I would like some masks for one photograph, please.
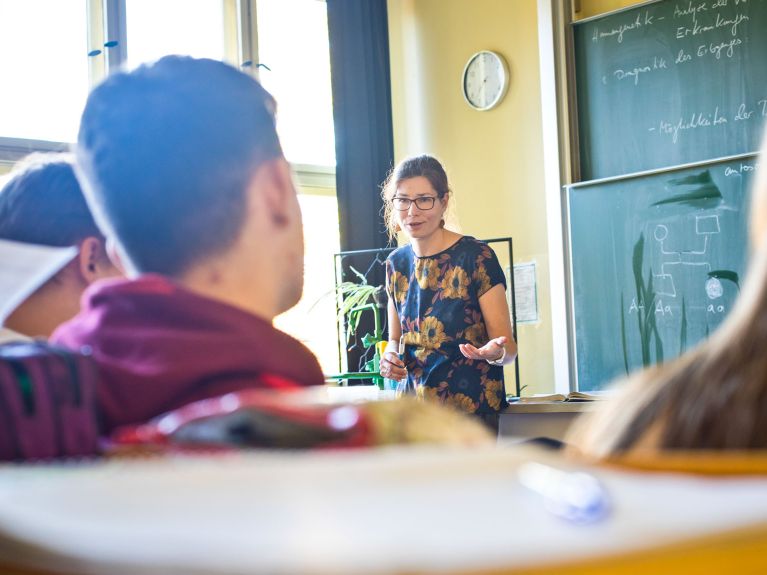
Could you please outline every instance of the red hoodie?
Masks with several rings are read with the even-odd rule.
[[[323,376],[317,360],[305,346],[262,319],[230,305],[196,294],[160,276],[147,275],[135,280],[118,280],[100,283],[85,291],[80,314],[54,331],[52,341],[76,350],[88,345],[100,370],[101,380],[97,393],[104,434],[118,426],[142,422],[190,402],[242,389],[294,387],[323,384]]]

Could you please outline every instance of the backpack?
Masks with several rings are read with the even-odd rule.
[[[41,341],[16,342],[0,345],[0,460],[23,460],[95,455],[99,449],[95,394],[97,373],[88,349],[75,352]]]

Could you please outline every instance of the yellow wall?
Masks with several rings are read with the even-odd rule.
[[[540,323],[519,326],[521,383],[528,386],[523,394],[553,391],[552,347],[549,296],[546,222],[543,186],[541,117],[536,0],[389,0],[389,14],[395,153],[396,161],[413,154],[432,153],[444,162],[455,194],[454,212],[462,232],[482,238],[513,236],[515,262],[537,261]],[[483,49],[497,50],[507,58],[511,72],[511,84],[505,100],[495,109],[485,112],[474,111],[466,104],[461,93],[461,76],[465,63],[473,53]]]
[[[645,0],[581,0],[581,10],[575,14],[575,19],[579,19],[586,18],[626,7],[635,4],[641,3]]]

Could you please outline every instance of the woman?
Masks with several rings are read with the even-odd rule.
[[[767,147],[763,145],[758,180],[752,191],[751,234],[753,254],[746,282],[734,309],[719,330],[697,348],[671,363],[640,372],[624,385],[619,396],[601,406],[599,411],[584,419],[570,433],[567,441],[582,453],[596,457],[607,457],[637,450],[680,449],[686,450],[705,449],[709,450],[767,448],[767,296],[767,172],[764,165]]]
[[[434,157],[420,156],[404,160],[392,171],[383,188],[387,226],[392,239],[400,229],[408,236],[410,243],[394,251],[386,261],[388,303],[389,349],[381,360],[381,375],[398,381],[406,377],[416,386],[422,386],[426,395],[478,416],[497,433],[499,412],[506,407],[503,365],[513,362],[517,351],[513,337],[505,291],[505,278],[494,252],[484,242],[444,229],[444,217],[451,193],[444,168]],[[396,352],[401,336],[404,347],[401,360]]]

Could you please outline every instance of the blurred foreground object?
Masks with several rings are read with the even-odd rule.
[[[96,366],[91,359],[89,350],[75,352],[41,341],[7,343],[0,346],[0,461],[6,460],[17,461],[49,459],[59,457],[91,456],[99,453],[99,443],[95,395],[97,382]]]
[[[196,402],[165,414],[145,424],[120,428],[113,434],[114,446],[143,446],[151,448],[245,448],[249,447],[274,448],[316,448],[361,447],[406,443],[433,443],[455,445],[493,444],[494,439],[481,424],[450,408],[406,397],[392,401],[376,401],[352,404],[329,402],[325,389],[301,391],[276,392],[260,390],[247,390]]]
[[[692,457],[655,456],[638,470],[615,461],[608,465],[569,460],[561,454],[528,446],[488,446],[401,445],[367,449],[335,450],[250,450],[206,455],[110,459],[84,464],[7,466],[0,468],[0,572],[25,573],[154,575],[161,573],[208,575],[303,574],[310,575],[461,574],[482,575],[593,575],[765,573],[767,565],[767,453],[733,455],[699,453]],[[598,480],[610,497],[612,511],[596,524],[580,525],[549,512],[540,496],[519,482],[520,471],[533,462],[570,474],[584,471]],[[734,468],[741,475],[711,476]]]

